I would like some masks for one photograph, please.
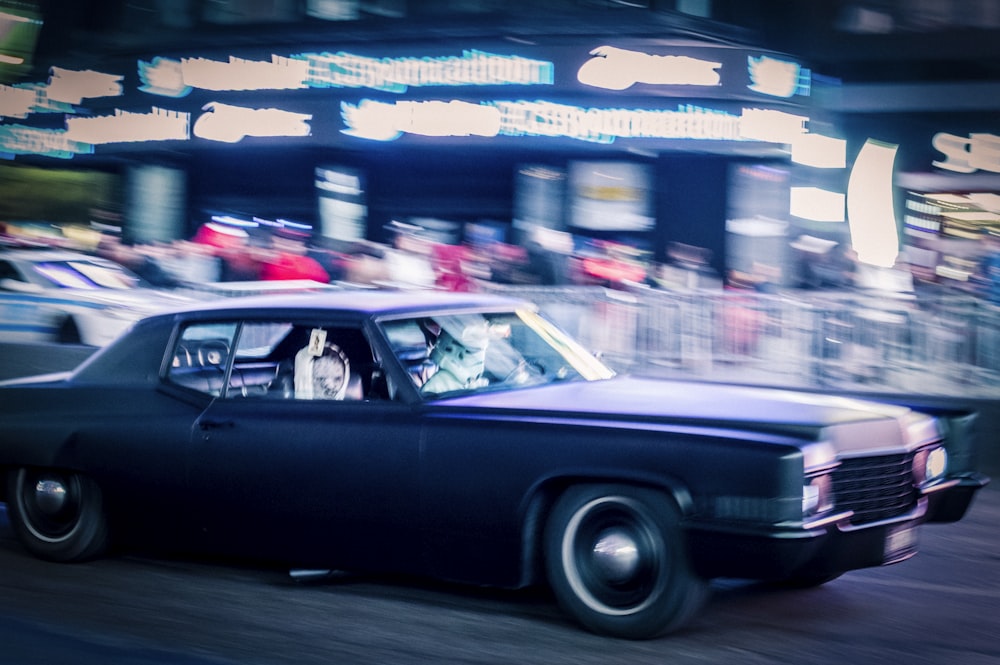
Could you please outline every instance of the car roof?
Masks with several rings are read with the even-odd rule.
[[[171,314],[198,313],[213,313],[242,316],[253,313],[259,315],[265,311],[277,315],[322,311],[327,312],[351,312],[372,317],[433,311],[485,308],[494,309],[506,309],[529,306],[528,300],[489,294],[462,293],[428,290],[393,290],[345,288],[341,290],[288,294],[272,294],[232,297],[223,297],[172,309]]]

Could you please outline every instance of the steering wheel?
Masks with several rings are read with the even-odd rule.
[[[224,366],[227,360],[229,352],[228,344],[219,340],[211,340],[202,343],[198,349],[198,360],[200,365],[204,367],[209,366],[220,367]]]

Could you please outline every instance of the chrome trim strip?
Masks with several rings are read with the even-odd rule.
[[[811,521],[803,522],[802,527],[805,530],[810,530],[823,528],[831,524],[849,521],[855,513],[849,510],[816,519]]]
[[[891,525],[921,519],[927,514],[929,501],[926,497],[919,497],[916,508],[908,513],[903,515],[861,525],[856,526],[848,524],[844,525],[838,525],[839,529],[844,532],[851,532]]]

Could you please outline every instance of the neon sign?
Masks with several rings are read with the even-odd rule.
[[[581,66],[577,74],[578,80],[586,85],[612,90],[624,90],[637,83],[665,85],[720,86],[720,74],[717,70],[723,63],[696,59],[688,56],[665,55],[659,56],[607,46],[601,46],[589,52],[593,57]]]
[[[48,99],[71,104],[80,104],[84,98],[93,98],[111,96],[119,96],[123,94],[123,88],[121,83],[123,76],[102,73],[91,70],[79,71],[70,70],[58,67],[51,67],[47,90]]]
[[[501,119],[499,110],[494,107],[454,100],[447,102],[440,101],[384,103],[371,100],[363,100],[357,105],[342,102],[341,111],[346,127],[341,133],[370,140],[385,141],[395,140],[405,133],[429,136],[498,136],[501,132]]]
[[[183,58],[180,65],[182,82],[185,86],[214,91],[276,90],[307,88],[306,79],[308,75],[308,63],[302,60],[273,55],[271,61],[255,61],[232,57],[226,62],[222,62],[201,58]],[[161,61],[159,66],[174,66],[168,61]]]
[[[372,58],[344,52],[302,53],[285,57],[273,55],[270,61],[255,61],[232,57],[225,61],[216,61],[203,58],[185,58],[180,61],[158,57],[149,62],[139,61],[139,73],[143,91],[164,96],[178,97],[186,95],[193,88],[217,91],[284,90],[311,88],[367,88],[397,93],[406,92],[409,87],[444,86],[531,85],[551,85],[554,81],[554,65],[550,62],[514,56],[498,55],[475,50],[464,50],[461,56],[430,57]]]
[[[114,115],[110,116],[68,118],[66,134],[70,140],[93,144],[145,141],[186,140],[190,137],[189,130],[190,114],[155,108],[149,113],[134,113],[117,109]]]
[[[1000,173],[1000,136],[986,133],[971,133],[968,138],[942,132],[934,135],[932,142],[933,147],[945,155],[945,159],[932,161],[932,165],[939,168],[959,173],[972,173],[978,170],[982,170],[995,173]]]
[[[32,155],[38,155],[66,159],[72,158],[76,154],[88,154],[93,152],[93,145],[72,140],[65,130],[43,129],[34,128],[15,124],[16,125],[0,125],[0,151],[13,154]]]
[[[36,94],[34,90],[27,88],[22,88],[4,85],[0,85],[0,116],[7,117],[26,118],[35,105],[36,99]]]
[[[588,108],[542,101],[490,101],[477,104],[465,102],[380,102],[366,99],[355,105],[342,101],[341,111],[346,127],[342,132],[348,135],[372,140],[387,141],[397,139],[405,133],[428,136],[537,136],[564,137],[599,143],[611,143],[617,138],[648,138],[741,141],[745,140],[790,143],[794,136],[804,132],[804,125],[808,118],[773,110],[744,108],[740,115],[693,105],[679,105],[676,110],[658,109],[617,109]]]
[[[193,128],[194,135],[206,139],[231,143],[238,142],[247,136],[268,137],[284,136],[289,137],[309,136],[311,115],[295,113],[273,108],[257,109],[229,105],[217,102],[211,102],[202,108],[208,112],[201,115],[196,121]]]
[[[898,255],[898,235],[896,227],[896,217],[893,199],[893,169],[898,146],[868,139],[856,158],[849,178],[846,202],[852,245],[858,256],[858,261],[878,267],[892,267]]]
[[[28,90],[33,98],[33,102],[28,109],[16,109],[21,113],[25,114],[17,117],[26,117],[27,114],[34,113],[74,113],[74,107],[68,103],[51,99],[48,93],[48,85],[41,83],[27,83],[23,84],[15,84],[12,88],[20,90]]]
[[[799,64],[778,59],[768,56],[762,56],[758,57],[748,56],[747,61],[750,80],[749,89],[760,93],[783,98],[789,98],[796,94],[810,95],[810,70],[802,68]]]
[[[80,104],[84,98],[119,96],[123,95],[122,76],[102,73],[90,70],[78,71],[55,67],[50,69],[50,77],[47,83],[35,83],[17,84],[12,86],[0,85],[0,116],[26,118],[30,113],[41,112],[73,113],[73,104]]]
[[[138,66],[138,73],[141,83],[139,90],[147,93],[177,98],[188,95],[191,91],[192,87],[184,83],[183,70],[179,61],[156,56],[151,62],[139,61]]]
[[[339,103],[343,135],[387,142],[408,134],[431,137],[559,137],[608,145],[619,139],[672,139],[719,141],[754,141],[789,145],[805,133],[806,117],[772,109],[726,106],[726,111],[687,103],[668,108],[608,108],[580,106],[541,99],[410,100],[357,99],[360,95]],[[226,56],[219,61],[200,57],[158,57],[138,62],[139,91],[178,99],[196,90],[230,92],[265,90],[368,89],[397,94],[419,87],[526,86],[555,85],[555,64],[547,60],[468,49],[450,55],[421,57],[370,57],[342,51],[306,52],[255,60]],[[53,67],[47,83],[0,85],[0,117],[25,118],[34,113],[61,112],[66,116],[65,145],[51,152],[63,154],[93,150],[95,145],[127,142],[201,139],[233,143],[248,137],[307,137],[313,134],[314,120],[326,117],[282,110],[211,102],[192,112],[158,109],[136,113],[118,108],[109,116],[75,115],[84,99],[123,95],[123,76]],[[559,52],[569,51],[577,80],[588,86],[621,91],[636,85],[685,87],[656,93],[665,96],[698,94],[723,99],[734,89],[782,98],[801,94],[808,85],[808,71],[795,63],[744,50],[681,46],[678,53],[658,55],[603,44],[591,50],[581,66],[577,47],[560,47]],[[28,141],[21,132],[17,150],[34,143],[48,151],[55,139],[38,134]],[[706,59],[691,56],[711,52]]]
[[[336,53],[304,54],[297,57],[308,59],[310,76],[307,84],[313,87],[332,87],[369,88],[401,93],[412,87],[439,86],[538,85],[551,85],[554,81],[554,64],[547,61],[534,60],[517,56],[498,55],[476,50],[464,50],[461,56],[386,58],[369,58],[342,52]]]

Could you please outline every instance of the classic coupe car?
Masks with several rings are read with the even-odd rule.
[[[504,298],[438,292],[347,291],[228,299],[144,319],[70,373],[7,381],[0,388],[0,465],[11,526],[28,553],[62,563],[96,557],[111,547],[154,546],[168,553],[220,553],[286,563],[298,571],[324,569],[403,573],[506,588],[548,583],[569,615],[594,632],[626,638],[648,638],[676,630],[700,609],[712,577],[738,577],[817,586],[853,569],[896,563],[915,554],[922,524],[959,520],[987,479],[972,469],[971,414],[923,414],[905,407],[780,390],[667,381],[617,375],[527,303]]]

